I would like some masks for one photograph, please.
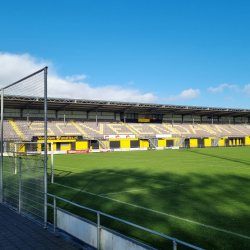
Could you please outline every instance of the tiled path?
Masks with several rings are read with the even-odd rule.
[[[38,250],[59,250],[63,249],[68,250],[75,250],[80,248],[72,245],[64,239],[56,236],[52,233],[40,226],[24,217],[20,215],[0,204],[0,250],[29,250],[33,249]]]

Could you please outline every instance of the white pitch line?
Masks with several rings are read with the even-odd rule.
[[[99,195],[109,195],[121,193],[134,192],[143,190],[156,189],[160,189],[166,187],[172,187],[174,185],[169,186],[165,186],[152,188],[139,189],[135,190],[124,191],[118,192],[117,192],[102,194]],[[184,184],[177,184],[180,185],[186,185]]]
[[[107,199],[121,203],[127,205],[131,206],[145,210],[159,214],[163,215],[180,220],[191,223],[201,226],[218,231],[233,235],[250,240],[250,237],[248,236],[237,233],[219,228],[208,225],[194,221],[169,214],[155,210],[140,206],[125,202],[115,199],[105,196],[96,194],[78,189],[77,188],[73,188],[68,186],[56,183],[53,183],[57,185],[58,185],[72,189],[89,194],[95,196]]]

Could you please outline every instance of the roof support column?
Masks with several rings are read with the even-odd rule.
[[[96,111],[96,128],[98,126],[97,115],[97,108]]]
[[[27,106],[27,124],[29,124],[29,108]]]
[[[66,123],[65,118],[65,107],[64,110],[64,127]]]

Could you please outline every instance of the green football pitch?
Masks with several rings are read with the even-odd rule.
[[[207,249],[225,249],[229,250],[244,249],[250,249],[250,147],[188,149],[176,150],[99,153],[70,155],[54,155],[55,184],[49,184],[48,192],[73,202],[111,215],[176,238],[194,245]],[[135,239],[139,240],[158,249],[166,249],[173,243],[156,236],[152,235],[110,219],[101,218],[102,224]],[[59,202],[58,206],[91,220],[95,221],[95,214],[84,211],[64,202]],[[181,246],[177,249],[189,249]]]

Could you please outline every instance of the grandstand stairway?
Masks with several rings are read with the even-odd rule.
[[[136,137],[140,138],[140,135],[133,129],[127,124],[126,124],[123,122],[121,122],[123,125],[133,133],[137,136]]]
[[[89,137],[87,133],[73,120],[71,120],[71,123],[81,132],[84,137],[88,139]]]
[[[18,126],[17,125],[13,119],[9,119],[9,122],[16,133],[20,139],[20,140],[24,141],[27,139],[25,137]]]
[[[203,124],[196,123],[197,125],[201,127],[206,131],[211,134],[209,135],[212,136],[210,135],[214,135],[218,134],[207,125],[203,125]]]
[[[235,128],[237,127],[230,124],[227,124],[228,126],[236,130],[245,135],[249,135],[250,133],[248,133],[248,134],[237,128]]]
[[[99,146],[103,149],[109,149],[109,142],[107,139],[104,144],[103,141],[101,139],[97,139]]]
[[[176,142],[176,145],[177,147],[181,147],[183,144],[186,138],[184,137],[179,138]]]
[[[217,147],[219,143],[222,138],[223,137],[217,137],[211,140],[211,146],[216,147]]]
[[[165,124],[167,123],[162,123],[164,126],[174,134],[176,134],[180,136],[181,136],[181,132],[173,127],[173,125]]]
[[[149,138],[149,144],[150,148],[154,148],[158,147],[158,139],[153,138]]]

